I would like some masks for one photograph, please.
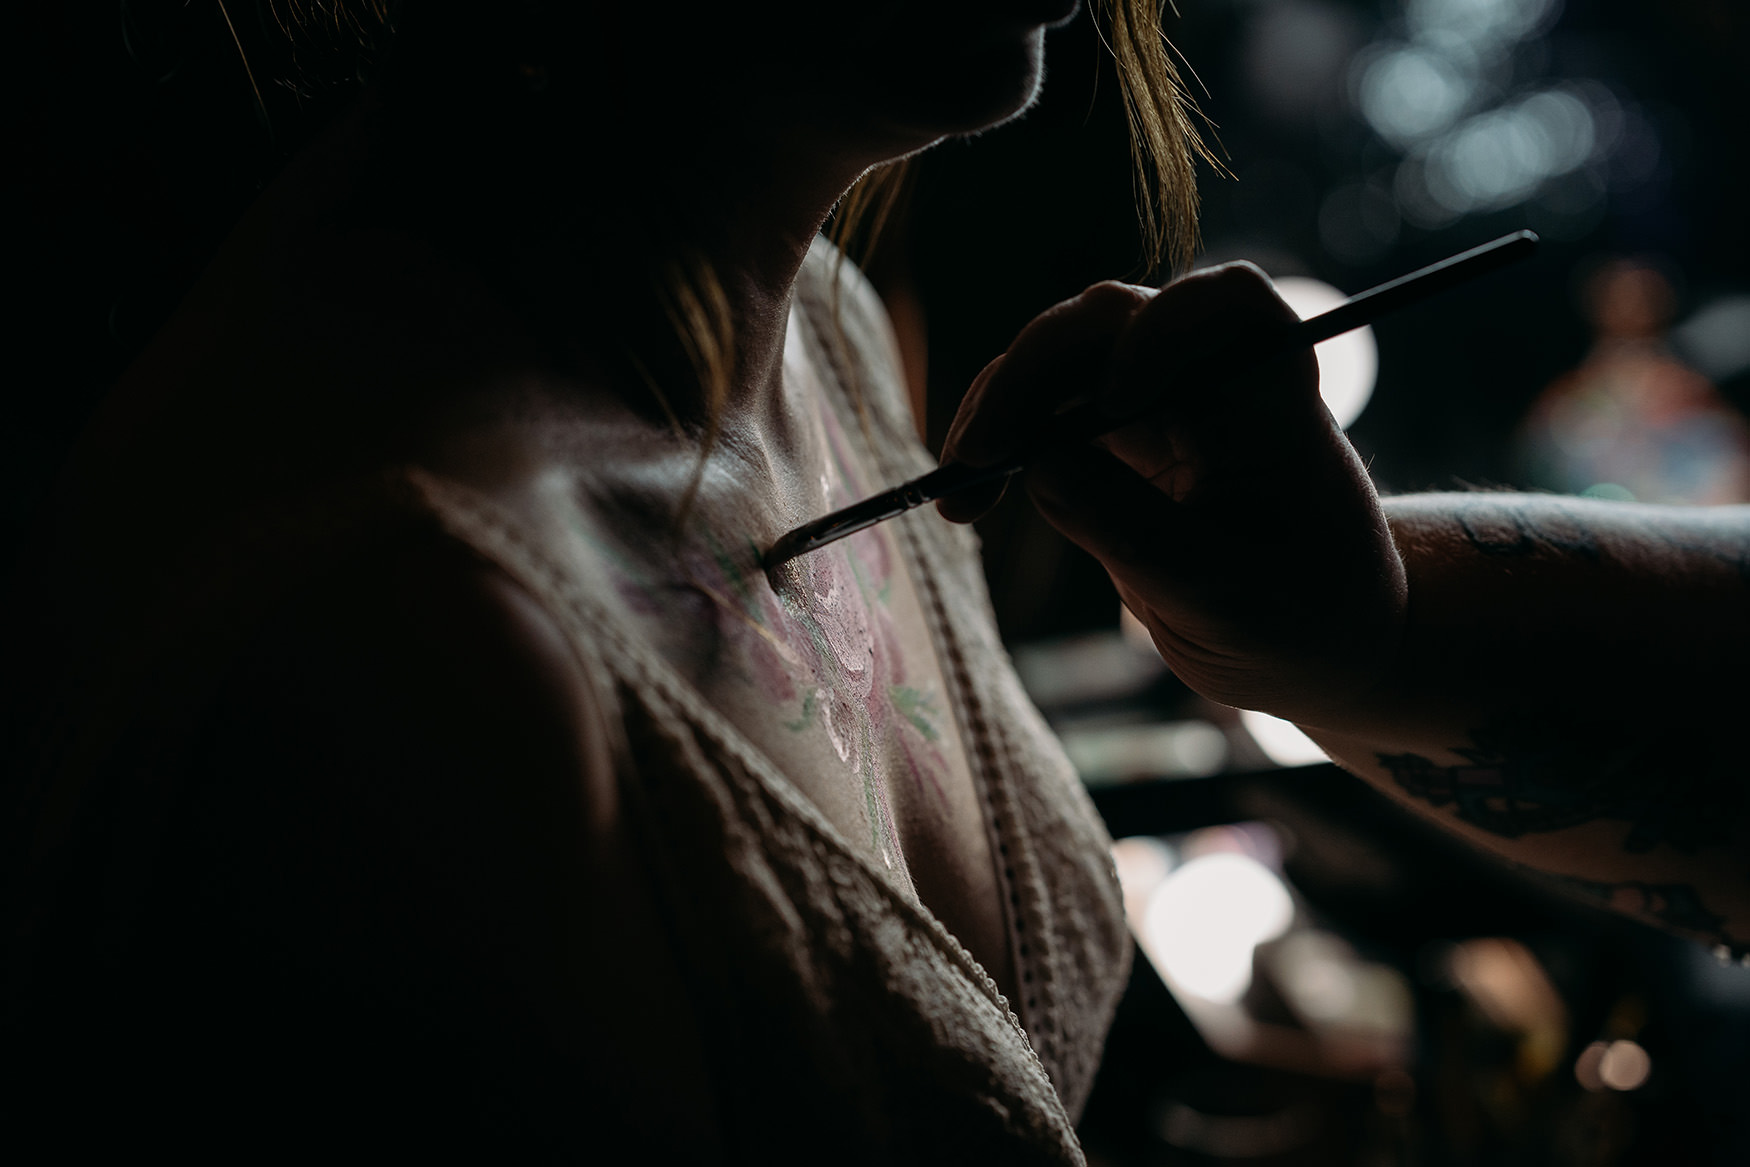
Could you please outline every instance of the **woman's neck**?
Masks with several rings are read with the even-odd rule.
[[[691,382],[699,358],[676,339],[676,318],[698,307],[724,328],[726,367],[721,401],[690,400],[685,389],[673,403],[682,415],[758,410],[775,404],[792,291],[806,253],[834,204],[872,161],[824,144],[830,137],[803,124],[755,131],[724,118],[694,117],[682,142],[672,133],[568,124],[562,128],[510,109],[452,120],[444,109],[405,116],[373,96],[337,135],[326,156],[351,168],[349,207],[338,215],[380,230],[405,232],[484,280],[562,364],[614,363],[622,348],[634,359],[623,366],[672,386]]]

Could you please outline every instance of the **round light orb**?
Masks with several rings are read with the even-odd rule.
[[[1649,1054],[1637,1043],[1626,1039],[1610,1042],[1599,1060],[1597,1069],[1598,1075],[1603,1084],[1613,1090],[1625,1092],[1637,1089],[1644,1085],[1650,1075],[1651,1065]]]
[[[1240,714],[1241,725],[1270,760],[1279,766],[1292,767],[1323,763],[1330,760],[1324,750],[1292,723],[1258,711],[1242,710]]]
[[[1320,392],[1327,408],[1341,428],[1346,429],[1357,419],[1368,403],[1377,379],[1379,350],[1371,326],[1354,330],[1320,344],[1315,349],[1320,371]],[[1332,285],[1307,277],[1285,277],[1272,281],[1278,293],[1303,320],[1331,309],[1345,301],[1345,295]]]
[[[1183,991],[1206,1000],[1231,1003],[1242,997],[1252,981],[1252,960],[1254,947],[1285,932],[1294,920],[1294,905],[1290,894],[1273,871],[1251,857],[1226,851],[1195,857],[1172,872],[1156,888],[1145,911],[1142,928],[1144,948],[1170,982]]]

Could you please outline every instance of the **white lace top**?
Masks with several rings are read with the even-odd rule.
[[[994,628],[973,536],[927,510],[896,520],[899,544],[923,605],[986,818],[1006,906],[1019,998],[1008,1002],[954,936],[847,842],[758,749],[603,604],[587,547],[558,547],[469,489],[416,466],[395,468],[368,487],[342,486],[272,508],[173,569],[181,581],[116,613],[96,648],[68,650],[66,670],[34,705],[29,776],[8,789],[22,865],[12,909],[17,1000],[29,1000],[29,937],[80,926],[126,935],[128,910],[158,863],[153,843],[174,813],[178,751],[207,704],[231,631],[259,601],[255,586],[291,564],[335,554],[382,522],[431,524],[515,578],[552,616],[621,731],[614,763],[629,827],[643,843],[706,1044],[731,1152],[758,1162],[1081,1163],[1072,1125],[1087,1095],[1131,953],[1106,835],[1065,756],[1020,687]],[[847,264],[838,307],[847,346],[831,341],[833,253],[822,244],[810,256],[798,289],[791,329],[833,376],[832,405],[872,480],[897,483],[932,466],[912,432],[889,326],[871,289]],[[133,826],[106,833],[102,861],[117,873],[99,920],[59,919],[53,888],[69,864],[91,866],[81,810],[101,801]]]

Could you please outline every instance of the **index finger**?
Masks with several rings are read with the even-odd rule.
[[[982,372],[963,400],[944,443],[942,462],[959,461],[974,466],[988,466],[1004,459],[1047,430],[1062,407],[1095,393],[1102,383],[1111,351],[1134,315],[1157,293],[1152,289],[1106,281],[1050,308],[1028,324],[1007,351]],[[987,492],[973,492],[938,504],[944,515],[957,521],[969,521],[995,502],[1001,493],[1000,483]]]

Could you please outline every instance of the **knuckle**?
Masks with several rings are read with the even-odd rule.
[[[1155,294],[1153,290],[1108,279],[1090,286],[1071,301],[1081,308],[1102,314],[1125,315],[1133,313],[1149,302]]]
[[[1274,283],[1265,272],[1250,261],[1240,260],[1229,262],[1195,273],[1184,281],[1189,285],[1233,303],[1259,302],[1275,298]]]
[[[1114,281],[1105,281],[1090,286],[1075,296],[1055,304],[1034,318],[1022,331],[1012,348],[1061,343],[1067,339],[1107,333],[1131,318],[1155,296],[1154,291]]]
[[[1294,320],[1293,312],[1279,296],[1271,279],[1255,265],[1243,259],[1200,270],[1168,286],[1146,314],[1148,327],[1172,333],[1193,333],[1210,337],[1285,318]]]
[[[1216,270],[1221,277],[1239,282],[1268,286],[1271,282],[1270,277],[1252,261],[1241,259],[1220,265]]]
[[[1278,316],[1287,306],[1277,291],[1274,281],[1261,269],[1246,261],[1239,261],[1223,274],[1225,288],[1234,298],[1236,303]]]

